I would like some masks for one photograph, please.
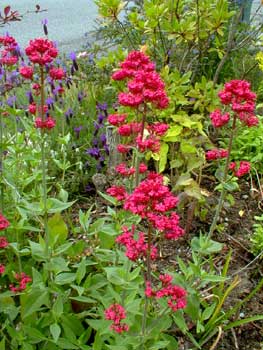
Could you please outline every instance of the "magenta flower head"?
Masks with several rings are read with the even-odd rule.
[[[29,45],[25,50],[25,52],[29,59],[32,63],[41,65],[42,66],[48,63],[50,63],[57,57],[58,53],[58,51],[53,42],[47,39],[41,38],[37,38],[33,40],[30,40]]]
[[[109,308],[105,310],[104,315],[106,320],[112,320],[113,322],[110,328],[116,332],[119,333],[121,333],[129,330],[129,326],[125,323],[121,323],[122,320],[126,318],[126,313],[124,308],[119,304],[111,304]]]
[[[250,90],[250,83],[244,80],[233,80],[224,84],[224,89],[219,92],[218,95],[222,104],[230,107],[232,111],[238,118],[242,123],[249,127],[256,126],[258,123],[258,118],[254,115],[256,96],[256,94]],[[214,111],[210,116],[212,123],[215,127],[220,127],[227,123],[229,118],[225,116],[229,113],[223,114],[218,110]]]
[[[8,220],[2,215],[0,213],[0,230],[3,230],[7,228],[10,224]]]

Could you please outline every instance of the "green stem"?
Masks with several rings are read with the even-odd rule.
[[[139,172],[140,158],[139,153],[140,155],[139,149],[137,146],[135,157],[136,157],[135,162],[135,186],[136,188],[139,184]],[[145,103],[144,105],[142,117],[142,123],[141,132],[141,136],[140,136],[143,141],[143,139],[145,126],[146,118],[147,106]]]
[[[224,170],[223,178],[221,182],[223,186],[220,196],[218,204],[212,223],[210,227],[209,233],[207,239],[211,238],[215,230],[219,216],[221,212],[223,205],[226,192],[225,185],[227,178],[231,156],[232,147],[234,135],[236,128],[236,124],[237,116],[235,115],[234,114],[233,121],[228,147],[228,154]]]
[[[41,133],[41,160],[42,180],[43,202],[43,208],[44,212],[43,216],[45,237],[46,251],[46,255],[49,259],[49,244],[50,240],[48,226],[48,222],[47,201],[47,189],[46,168],[46,164],[45,145],[45,141],[46,139],[44,130],[42,128]],[[40,111],[40,115],[43,122],[45,121],[44,108],[45,97],[44,92],[44,71],[43,66],[40,66],[40,80],[41,78],[40,87],[40,94],[41,100]]]
[[[144,343],[144,339],[143,338],[145,337],[146,333],[146,325],[148,309],[148,305],[149,301],[147,296],[145,296],[143,317],[142,320],[142,344]]]
[[[146,265],[147,270],[146,272],[147,282],[150,282],[151,284],[151,250],[152,232],[152,228],[150,224],[149,225],[148,231],[148,235],[147,240],[148,238],[147,247]]]

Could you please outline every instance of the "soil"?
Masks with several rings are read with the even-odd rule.
[[[262,260],[251,253],[250,237],[255,223],[254,216],[263,214],[262,205],[262,198],[259,190],[255,189],[251,190],[251,184],[243,182],[240,187],[240,191],[233,194],[234,202],[231,206],[227,202],[222,211],[219,221],[220,232],[216,231],[213,237],[214,240],[224,244],[222,251],[214,260],[215,267],[220,271],[230,250],[232,250],[232,254],[228,274],[232,279],[237,275],[241,281],[238,285],[231,293],[224,304],[224,311],[228,310],[238,302],[244,299],[258,284],[263,277],[263,273]],[[235,350],[263,350],[263,321],[255,321],[222,333],[220,337],[216,340],[218,334],[208,343],[203,346],[202,350]],[[183,217],[182,226],[188,225],[189,231],[181,240],[164,245],[163,250],[163,257],[158,268],[163,269],[167,266],[173,264],[177,267],[175,252],[184,260],[191,259],[191,251],[189,247],[189,242],[194,236],[198,236],[200,232],[207,233],[209,229],[213,216],[212,204],[217,203],[218,193],[207,192],[210,197],[208,201],[211,204],[205,221],[201,221],[196,217],[189,223],[189,209]],[[252,299],[247,302],[236,317],[238,319],[263,314],[263,289],[260,289]],[[189,350],[193,348],[190,342],[181,334],[180,350]],[[210,184],[206,183],[206,188],[210,188]]]

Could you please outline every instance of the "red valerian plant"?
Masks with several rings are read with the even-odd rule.
[[[56,123],[55,119],[49,115],[48,111],[48,107],[44,103],[45,100],[44,91],[45,72],[47,68],[48,73],[46,78],[52,80],[50,81],[58,80],[60,81],[65,78],[65,73],[62,68],[53,66],[53,60],[58,56],[58,51],[56,47],[53,42],[47,39],[43,38],[38,38],[29,41],[29,46],[25,50],[26,53],[33,66],[24,66],[20,67],[19,71],[21,76],[32,81],[34,77],[34,73],[38,67],[40,71],[40,81],[33,84],[33,88],[36,96],[40,95],[40,103],[32,102],[29,106],[29,112],[36,115],[35,123],[35,127],[43,130],[47,130],[51,129],[55,127]],[[61,83],[59,87],[60,94],[63,90]]]
[[[161,287],[157,289],[152,288],[150,283],[148,281],[146,284],[145,295],[149,298],[162,298],[166,297],[168,298],[167,303],[170,308],[174,311],[185,308],[187,303],[186,298],[187,293],[184,289],[176,285],[172,285],[172,278],[173,277],[168,274],[164,274],[166,275],[161,275],[160,274],[159,279],[161,283]]]
[[[129,326],[125,323],[121,323],[122,320],[126,318],[126,313],[124,308],[119,304],[113,304],[107,309],[106,309],[104,313],[106,321],[107,320],[112,320],[113,322],[111,326],[109,327],[113,330],[118,333],[121,333],[129,330]]]
[[[231,158],[232,144],[233,144],[234,136],[237,130],[237,123],[240,122],[242,126],[252,127],[258,125],[259,121],[255,113],[256,94],[250,90],[250,83],[244,80],[233,80],[226,83],[221,91],[219,91],[218,95],[221,102],[228,110],[227,112],[217,109],[209,115],[212,123],[215,128],[219,128],[230,123],[232,123],[230,131],[229,141],[227,150],[214,149],[206,152],[206,160],[214,160],[222,158],[226,158],[223,176],[221,182],[223,186],[214,218],[210,228],[209,234],[210,238],[215,229],[219,215],[221,211],[225,194],[225,184],[228,180],[228,175],[229,171],[232,171],[233,175],[239,178],[249,173],[251,166],[249,161],[240,161],[239,166],[237,166],[236,162],[230,162]]]
[[[116,127],[116,131],[124,140],[117,147],[117,151],[129,160],[132,160],[132,167],[123,162],[115,167],[116,172],[131,181],[135,178],[133,190],[127,191],[124,186],[112,186],[106,192],[122,203],[124,209],[140,217],[145,228],[145,233],[134,225],[130,228],[123,225],[121,234],[116,239],[116,243],[124,247],[126,256],[132,261],[145,264],[145,271],[146,295],[157,298],[166,297],[168,305],[173,311],[186,307],[186,292],[183,288],[173,285],[170,278],[166,283],[163,279],[162,289],[153,292],[152,285],[152,275],[151,268],[152,260],[158,259],[158,250],[157,243],[159,238],[171,239],[175,240],[183,235],[184,231],[179,224],[179,217],[174,210],[178,203],[178,199],[164,183],[163,176],[155,172],[149,172],[146,164],[141,162],[147,152],[159,153],[161,144],[161,137],[167,132],[169,125],[156,121],[149,121],[152,110],[166,108],[169,103],[165,90],[165,85],[160,76],[155,70],[155,64],[142,52],[132,51],[120,65],[121,68],[112,75],[112,80],[127,80],[126,91],[118,94],[118,102],[123,106],[132,108],[135,113],[115,113],[108,116],[108,122]],[[148,304],[146,300],[143,319],[146,319]],[[162,281],[163,275],[158,278]],[[112,329],[117,330],[113,324]],[[144,320],[142,326],[144,329]]]
[[[21,292],[26,289],[28,282],[29,284],[32,280],[31,277],[28,276],[23,272],[19,273],[16,273],[15,276],[16,281],[17,279],[18,285],[19,286],[15,286],[12,284],[9,285],[10,290],[15,293],[20,292]]]

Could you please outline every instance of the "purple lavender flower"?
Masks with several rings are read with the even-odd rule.
[[[47,19],[43,19],[42,22],[44,33],[47,37],[48,34],[48,30],[47,28],[48,20]]]
[[[100,141],[102,142],[103,146],[105,145],[107,140],[106,139],[106,134],[101,134],[100,137]]]
[[[72,68],[74,69],[71,69],[71,73],[73,72],[74,74],[74,70],[77,71],[78,71],[78,65],[76,60],[76,56],[75,52],[71,52],[69,55],[69,57],[72,61],[72,65],[73,63]]]
[[[74,131],[76,135],[76,137],[78,140],[80,136],[80,132],[83,128],[83,126],[78,126],[80,127],[76,127],[75,126]]]
[[[100,114],[98,115],[98,119],[97,119],[99,124],[102,124],[103,123],[105,118],[106,118],[106,116],[102,114]]]
[[[82,92],[78,92],[78,96],[77,97],[79,102],[82,102],[83,98],[84,100],[85,94]]]
[[[106,111],[108,107],[106,102],[102,103],[98,103],[97,102],[96,109],[102,111]]]
[[[14,107],[16,100],[16,96],[9,96],[6,101],[6,104],[10,107]]]
[[[47,105],[49,109],[54,108],[54,99],[50,96],[48,97],[47,98],[45,102]]]
[[[98,139],[96,138],[95,137],[92,141],[92,145],[95,147],[99,146],[98,145]]]
[[[26,94],[26,95],[28,99],[30,104],[32,104],[34,101],[34,99],[31,91],[27,91]]]
[[[100,155],[100,151],[99,149],[94,147],[95,148],[90,148],[86,150],[86,153],[96,159],[99,159]]]
[[[109,147],[106,143],[103,147],[107,155],[109,155]]]

